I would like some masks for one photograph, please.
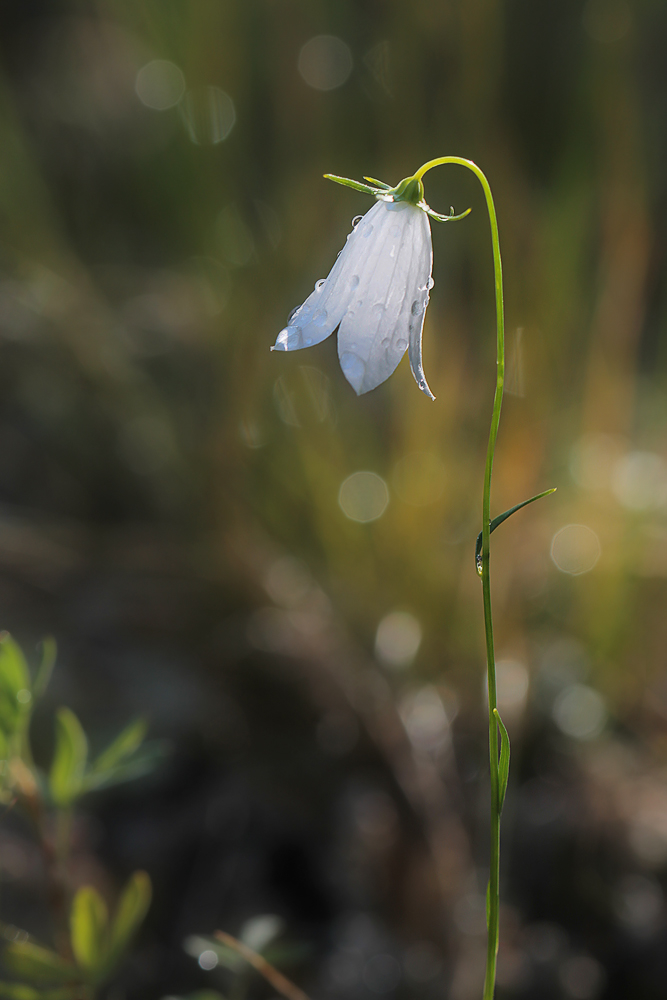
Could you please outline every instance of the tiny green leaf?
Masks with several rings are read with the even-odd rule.
[[[86,974],[94,976],[104,963],[107,955],[108,937],[108,914],[106,904],[93,886],[83,886],[77,892],[73,901],[70,916],[70,930],[72,950],[78,965]]]
[[[104,772],[113,768],[128,757],[135,753],[143,741],[146,733],[147,725],[145,719],[139,718],[128,725],[110,745],[100,755],[92,765],[91,772],[96,773]]]
[[[168,755],[168,742],[155,740],[143,745],[128,759],[120,762],[117,766],[108,768],[102,772],[92,768],[83,778],[82,791],[91,791],[139,778],[151,772]]]
[[[108,957],[106,965],[106,972],[111,971],[118,961],[133,935],[138,929],[145,917],[150,905],[152,893],[151,882],[147,873],[143,871],[137,871],[130,878],[121,895],[111,927]]]
[[[25,711],[26,706],[31,702],[30,687],[30,676],[26,662],[21,650],[8,633],[0,633],[0,723],[7,733],[11,734],[16,730],[19,720]]]
[[[370,186],[347,178],[345,178],[330,174],[324,174],[324,178],[335,182],[361,192],[374,195],[377,193],[376,188]]]
[[[522,508],[538,500],[555,492],[557,488],[551,488],[532,497],[514,506],[491,520],[490,525],[490,534],[510,516]],[[477,564],[482,551],[483,537],[483,532],[480,532],[476,539],[475,559]]]
[[[498,767],[498,807],[500,813],[503,807],[508,782],[510,759],[510,742],[507,730],[496,707],[493,712],[499,727],[501,739],[501,745],[499,762]]]
[[[77,718],[71,710],[65,707],[58,710],[56,718],[56,745],[49,778],[50,791],[54,803],[61,808],[71,804],[82,792],[84,774],[86,766],[88,750],[87,738]]]
[[[57,647],[56,640],[50,636],[42,639],[42,655],[41,660],[33,686],[33,695],[35,699],[42,697],[47,689],[56,660],[57,654]]]
[[[79,981],[80,977],[76,968],[53,951],[28,941],[10,943],[3,953],[3,961],[8,970],[13,974],[21,978],[37,983],[63,983]]]

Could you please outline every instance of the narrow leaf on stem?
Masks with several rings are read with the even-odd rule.
[[[500,756],[498,766],[498,807],[500,813],[503,807],[508,782],[510,758],[510,742],[507,730],[502,720],[497,708],[492,711],[500,729],[501,743]]]

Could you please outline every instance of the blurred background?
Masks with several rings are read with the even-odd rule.
[[[90,799],[76,822],[71,878],[111,893],[139,866],[151,874],[156,899],[132,959],[107,994],[110,1000],[175,997],[206,989],[233,1000],[275,996],[257,979],[230,976],[201,937],[217,929],[281,942],[281,966],[316,1000],[480,997],[483,975],[489,798],[481,593],[473,562],[495,371],[492,259],[483,198],[473,176],[453,166],[428,174],[425,195],[435,211],[474,211],[455,226],[434,225],[434,286],[424,332],[425,370],[437,402],[419,393],[405,360],[386,384],[358,399],[339,370],[334,338],[293,356],[269,352],[289,313],[327,272],[367,197],[325,182],[324,172],[396,182],[433,156],[472,157],[486,172],[496,197],[505,270],[509,375],[494,478],[493,514],[553,485],[558,493],[517,514],[493,537],[492,560],[500,707],[512,740],[512,770],[504,818],[499,998],[646,1000],[663,997],[667,963],[667,297],[667,6],[659,0],[356,0],[23,0],[0,8],[0,622],[29,652],[49,632],[59,640],[59,665],[32,732],[37,761],[49,761],[55,708],[70,705],[100,748],[130,718],[143,713],[171,751],[152,776]],[[48,940],[49,920],[34,843],[21,821],[6,815],[0,826],[0,917]]]

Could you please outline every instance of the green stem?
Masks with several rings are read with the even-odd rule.
[[[495,985],[499,932],[500,821],[498,762],[498,726],[493,713],[497,706],[496,677],[491,600],[489,562],[491,477],[502,404],[504,380],[504,313],[502,269],[497,220],[492,193],[485,175],[474,162],[458,157],[450,156],[427,161],[414,176],[420,180],[429,169],[446,164],[458,164],[472,171],[481,183],[486,200],[491,230],[494,268],[497,329],[497,376],[491,424],[487,450],[483,492],[481,572],[486,643],[489,719],[489,744],[491,787],[491,826],[490,871],[487,908],[488,916],[488,945],[483,1000],[493,1000]]]

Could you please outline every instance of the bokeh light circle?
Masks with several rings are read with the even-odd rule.
[[[316,90],[329,91],[342,86],[350,76],[353,66],[353,59],[349,46],[338,37],[329,35],[320,35],[312,38],[301,47],[298,59],[298,70],[306,84]]]
[[[343,512],[349,519],[362,523],[372,522],[382,516],[389,502],[389,493],[386,482],[376,473],[369,471],[359,471],[346,478],[340,487],[338,501]]]
[[[561,572],[571,575],[581,575],[592,570],[599,560],[601,553],[601,546],[598,536],[590,527],[580,524],[568,524],[555,533],[552,540],[551,551],[552,561]]]

